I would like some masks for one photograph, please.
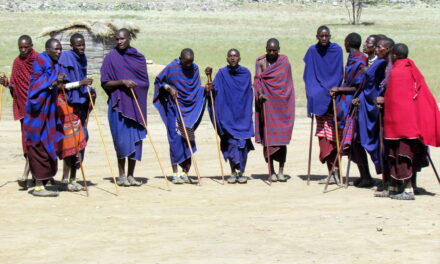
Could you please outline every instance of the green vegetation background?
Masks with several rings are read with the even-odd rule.
[[[332,35],[332,41],[343,46],[344,37],[351,32],[358,32],[364,39],[370,34],[386,34],[398,42],[406,43],[410,49],[410,56],[420,68],[437,100],[440,100],[440,68],[438,63],[440,59],[440,11],[436,8],[425,8],[406,6],[394,6],[368,7],[363,10],[362,21],[371,22],[368,26],[363,25],[355,26],[347,24],[347,12],[345,8],[331,5],[312,6],[298,5],[285,5],[245,4],[238,8],[214,12],[208,11],[88,11],[78,10],[19,12],[0,12],[0,31],[2,35],[0,43],[0,71],[10,74],[12,61],[17,55],[17,39],[19,35],[28,34],[34,38],[34,46],[37,51],[42,51],[45,38],[38,37],[44,27],[60,25],[79,20],[114,19],[130,20],[140,27],[141,32],[132,44],[148,58],[159,64],[167,64],[179,55],[181,49],[191,47],[195,52],[196,62],[202,70],[207,66],[214,67],[214,74],[218,68],[225,66],[225,59],[227,50],[234,47],[240,50],[242,59],[241,64],[247,67],[253,72],[256,57],[265,53],[265,41],[271,37],[279,38],[281,45],[281,53],[286,54],[290,59],[292,66],[298,106],[305,106],[305,95],[302,77],[304,65],[302,59],[308,47],[316,42],[315,36],[317,27],[323,24],[329,25]],[[99,79],[96,75],[95,83],[100,95],[100,108],[105,107],[106,96],[100,89]],[[3,107],[10,107],[11,100],[8,92],[4,88]],[[151,85],[154,81],[154,76],[150,76]],[[203,82],[207,79],[202,75]]]

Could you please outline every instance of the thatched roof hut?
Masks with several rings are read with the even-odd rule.
[[[40,35],[43,37],[49,36],[60,40],[63,50],[70,49],[70,37],[75,33],[80,33],[85,37],[86,47],[86,55],[88,59],[88,74],[92,74],[99,73],[100,68],[104,57],[109,51],[115,47],[115,43],[114,36],[115,32],[121,28],[126,28],[131,31],[134,38],[138,32],[139,34],[139,28],[131,23],[123,21],[116,21],[113,20],[109,21],[85,21],[69,23],[63,26],[45,28]]]

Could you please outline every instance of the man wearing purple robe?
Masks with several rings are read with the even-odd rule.
[[[336,134],[335,130],[333,108],[332,99],[329,92],[332,87],[341,85],[343,78],[343,56],[342,49],[338,44],[330,42],[331,37],[330,30],[327,26],[319,26],[316,37],[318,41],[317,44],[310,46],[304,58],[305,66],[303,78],[305,83],[307,102],[308,117],[316,116],[317,126],[316,135],[319,139],[320,153],[319,158],[322,163],[326,163],[330,172],[337,154],[336,143]],[[337,172],[339,166],[335,166]]]
[[[119,176],[116,183],[121,186],[140,186],[141,182],[137,181],[134,177],[134,172],[136,161],[140,161],[142,157],[142,141],[146,136],[146,128],[142,117],[147,118],[147,109],[146,105],[149,83],[145,56],[129,45],[133,37],[129,30],[122,28],[116,32],[115,37],[117,46],[105,56],[101,69],[101,80],[102,86],[109,97],[108,102],[108,115],[109,123],[118,160]],[[142,112],[139,112],[136,102],[131,90],[133,90],[137,98],[138,103]],[[126,158],[128,162],[128,169],[126,174],[125,169]]]
[[[207,92],[213,91],[214,95],[214,102],[217,125],[217,131],[221,140],[221,150],[225,160],[229,160],[231,171],[231,175],[228,179],[228,183],[246,183],[248,178],[244,175],[248,154],[248,152],[254,149],[251,139],[254,135],[254,129],[252,117],[253,111],[252,112],[253,92],[250,70],[238,64],[241,60],[239,51],[235,49],[230,49],[227,54],[227,58],[228,66],[221,68],[216,75],[212,84],[207,84],[206,87]],[[211,117],[211,121],[214,122],[211,102],[209,100],[208,109]],[[206,68],[209,73],[213,69]]]

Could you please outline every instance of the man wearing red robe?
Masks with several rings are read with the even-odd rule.
[[[436,101],[429,89],[425,81],[423,76],[412,60],[408,58],[408,47],[404,44],[397,44],[392,48],[391,55],[391,59],[393,63],[393,68],[391,69],[386,91],[383,98],[378,98],[379,103],[384,102],[384,137],[387,142],[389,152],[388,157],[391,168],[391,175],[390,198],[402,200],[415,200],[413,185],[411,179],[416,176],[416,173],[428,165],[427,154],[428,156],[428,146],[440,147],[440,112]],[[401,193],[397,193],[397,183],[402,180],[405,190]]]
[[[13,112],[14,120],[20,120],[22,135],[22,145],[24,156],[26,160],[25,168],[23,174],[17,180],[20,187],[27,188],[27,180],[30,170],[27,155],[27,148],[24,142],[23,123],[23,119],[26,111],[25,109],[25,105],[28,95],[28,91],[30,83],[30,77],[32,70],[32,66],[35,59],[38,54],[33,48],[33,43],[31,37],[27,35],[23,35],[19,37],[18,42],[19,56],[13,61],[12,71],[10,81],[6,78],[2,78],[2,84],[7,87],[10,88],[13,99]]]

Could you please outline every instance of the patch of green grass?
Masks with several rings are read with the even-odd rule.
[[[243,4],[242,8],[214,12],[192,11],[114,11],[110,12],[90,11],[39,11],[18,13],[0,12],[0,30],[2,34],[0,62],[0,70],[9,73],[12,60],[17,54],[16,40],[20,34],[28,34],[33,36],[36,50],[42,51],[45,39],[37,37],[44,27],[64,24],[76,20],[106,19],[112,18],[129,20],[137,24],[141,30],[137,40],[131,44],[137,48],[148,58],[159,64],[167,64],[179,55],[181,49],[189,47],[195,51],[196,62],[202,70],[207,66],[214,67],[214,72],[225,65],[226,51],[233,47],[240,50],[242,58],[241,64],[247,67],[253,72],[256,57],[265,53],[265,43],[268,38],[274,37],[280,40],[282,53],[289,56],[292,66],[298,105],[305,106],[304,84],[302,80],[304,65],[302,59],[308,47],[316,42],[315,36],[317,27],[323,24],[328,24],[332,32],[332,40],[342,46],[345,36],[351,32],[358,32],[364,39],[370,34],[386,34],[398,42],[405,42],[410,47],[410,56],[420,68],[438,101],[440,97],[440,79],[438,63],[440,56],[440,12],[434,8],[406,8],[381,7],[380,12],[375,6],[363,9],[362,21],[375,23],[369,26],[355,26],[347,24],[347,16],[345,8],[328,5],[313,5],[309,6],[293,5]],[[105,102],[106,95],[98,88],[101,97]],[[152,85],[155,76],[150,76]],[[99,82],[95,82],[95,86],[99,88]],[[10,97],[4,92],[4,98]],[[14,26],[10,27],[13,20]]]

